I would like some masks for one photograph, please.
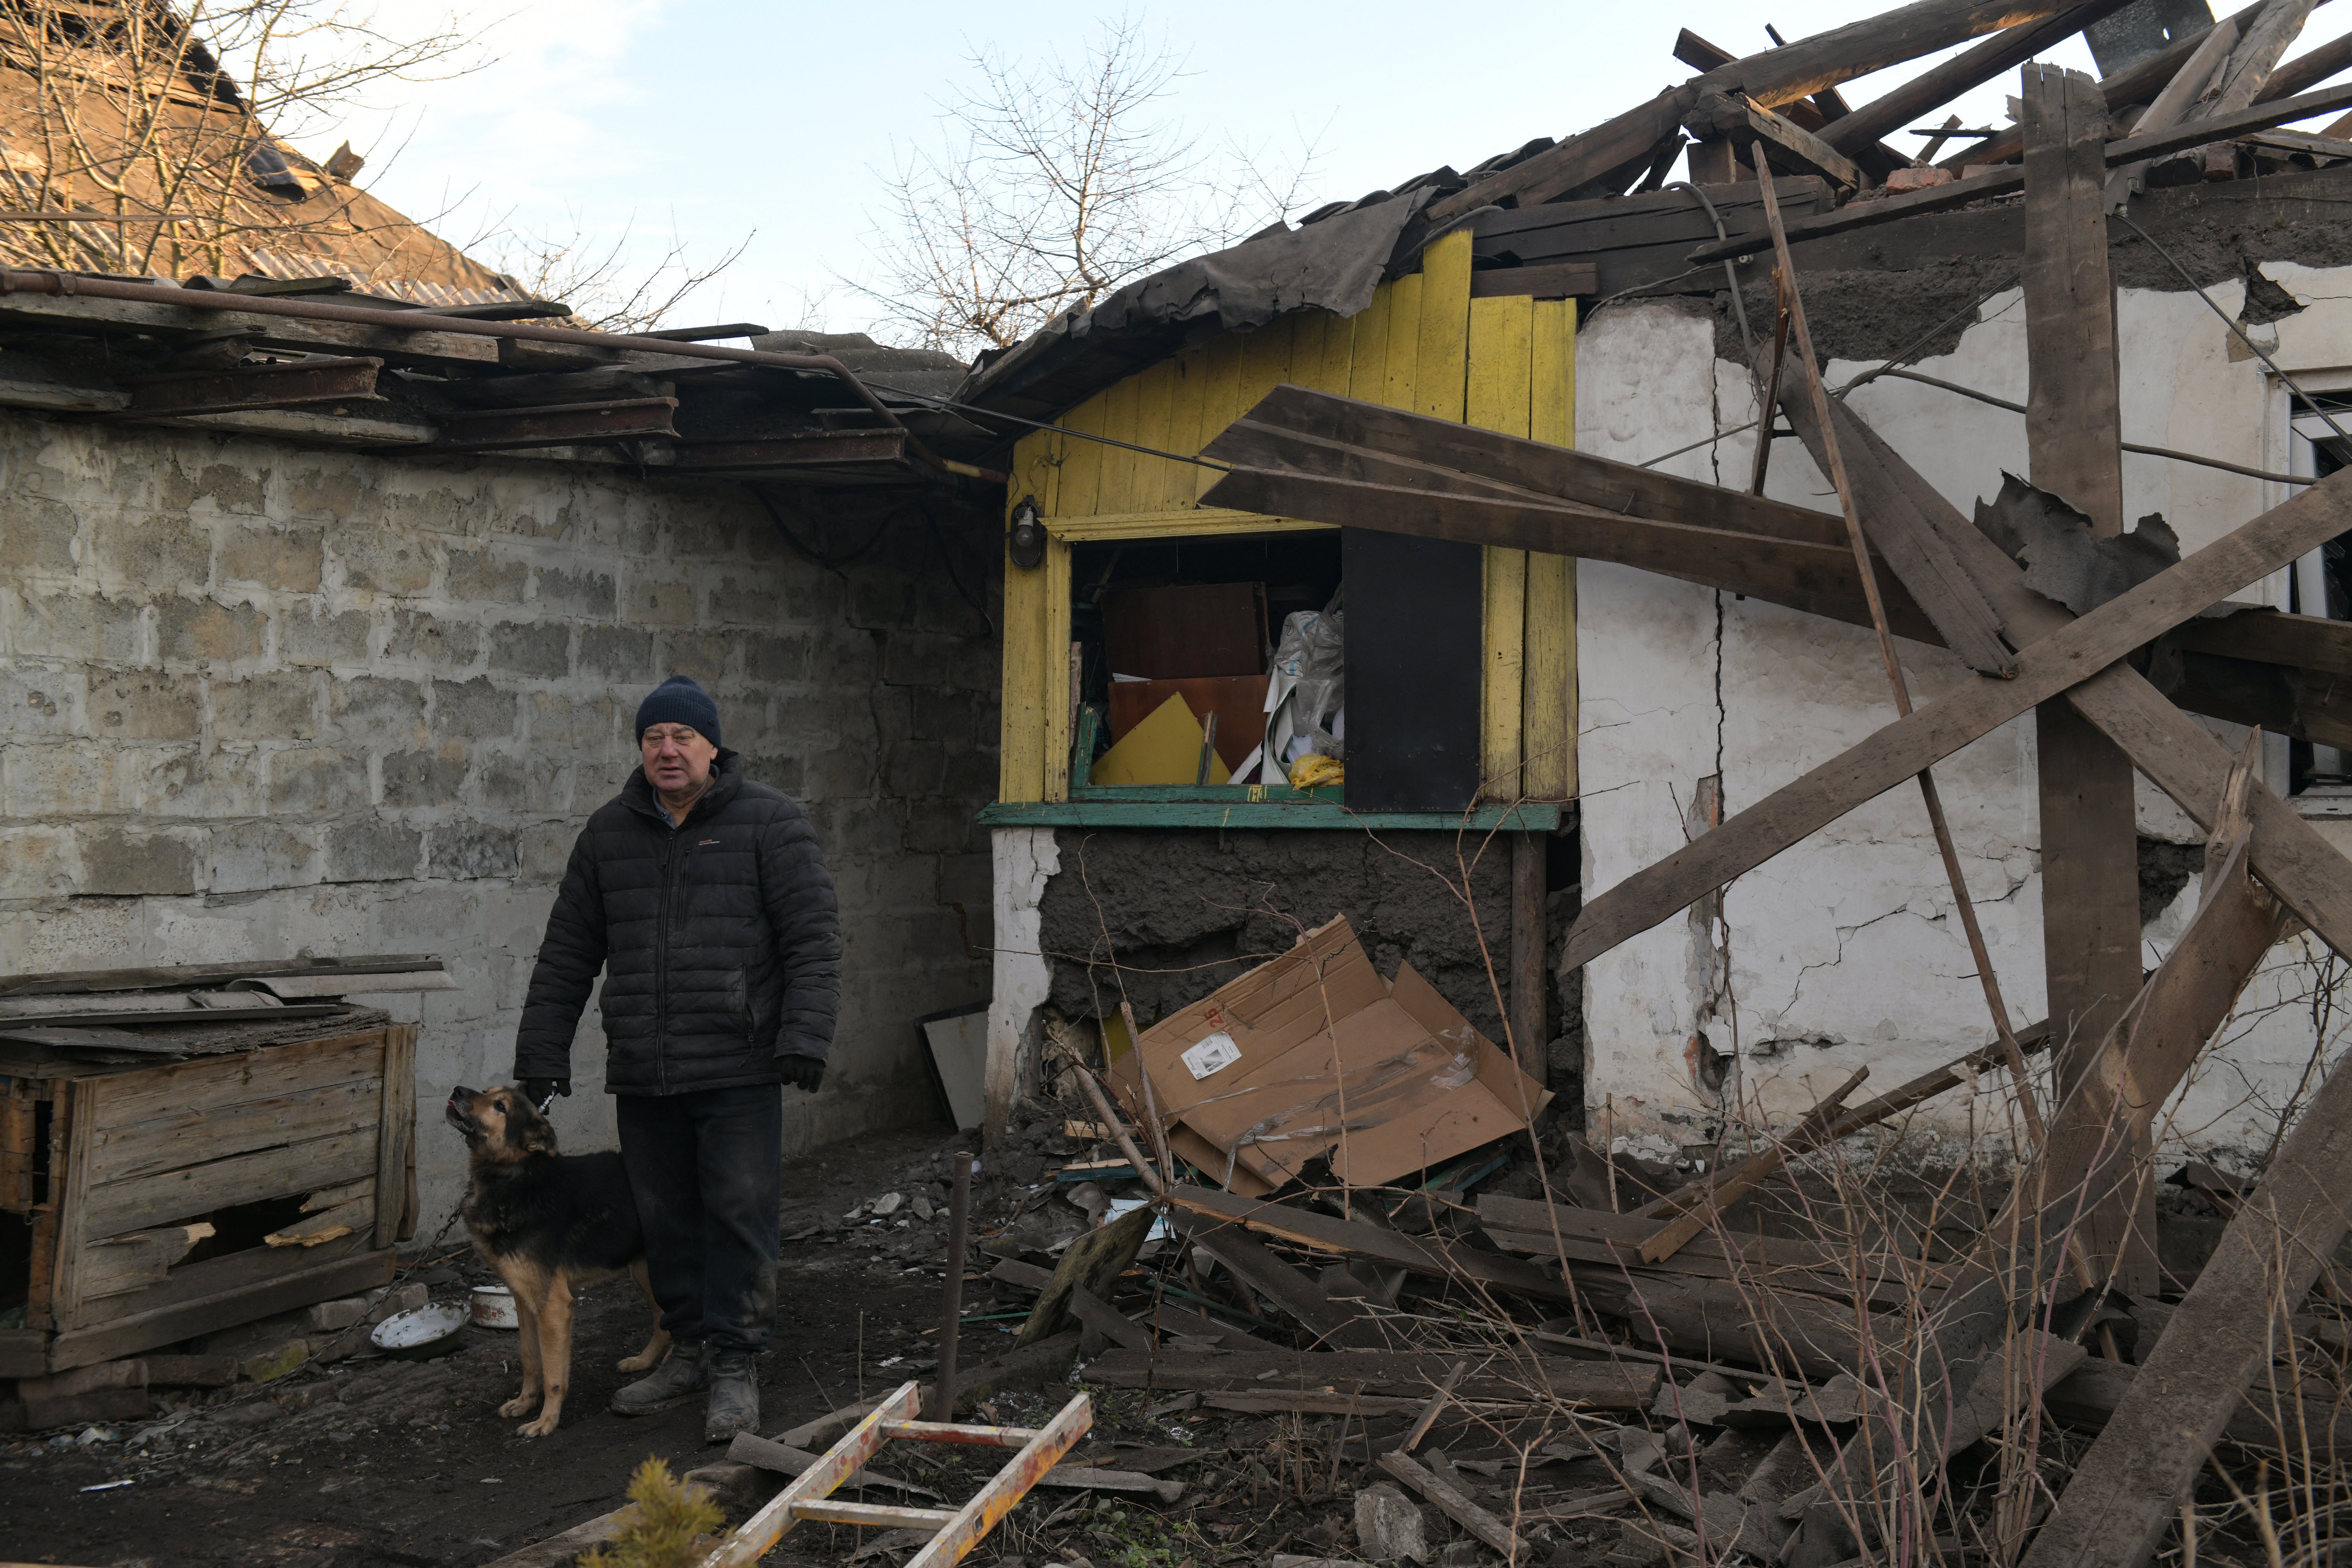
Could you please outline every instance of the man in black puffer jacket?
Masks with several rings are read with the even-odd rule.
[[[622,1151],[644,1230],[652,1282],[674,1345],[665,1363],[614,1396],[614,1412],[636,1415],[676,1405],[709,1387],[706,1440],[719,1442],[758,1425],[753,1359],[766,1348],[774,1315],[781,1201],[782,1083],[813,1092],[819,1087],[835,1028],[841,948],[835,893],[810,823],[793,800],[746,777],[740,755],[722,749],[716,703],[692,679],[677,675],[648,695],[635,717],[643,766],[580,833],[539,952],[518,1034],[514,1079],[537,1104],[570,1091],[570,1047],[591,988],[601,969],[609,1091],[614,1094]]]

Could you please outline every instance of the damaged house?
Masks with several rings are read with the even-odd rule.
[[[1409,1458],[1464,1363],[1378,1465],[1509,1561],[1540,1535],[1630,1506],[1622,1561],[2141,1563],[2218,1517],[2281,1562],[2326,1557],[2341,1511],[2249,1495],[2217,1451],[2340,1485],[2342,1289],[2320,1279],[2352,1217],[2352,1078],[2336,1069],[2342,955],[2352,951],[2352,731],[2340,694],[2352,670],[2352,314],[2348,311],[2352,35],[2293,54],[2312,4],[1993,5],[1927,0],[1742,58],[1685,32],[1674,52],[1699,75],[1574,135],[1423,175],[1145,279],[974,368],[958,400],[1031,423],[1006,462],[1003,664],[989,1124],[1094,1058],[1140,1137],[1119,1151],[1206,1256],[1326,1348],[1379,1342],[1477,1351],[1526,1373],[1522,1404],[1490,1412],[1500,1488]],[[1234,1391],[1235,1409],[1349,1412],[1345,1352],[1270,1370],[1143,1341],[1097,1363],[1096,1382]],[[1663,1376],[1648,1433],[1567,1416],[1538,1343]],[[1514,1140],[1510,1184],[1464,1199],[1496,1167],[1448,1117],[1508,1133],[1541,1117],[1563,1095],[1567,1125]],[[1596,1446],[1541,1450],[1603,1488],[1512,1487],[1560,1418]],[[1954,98],[1995,79],[2018,83],[2008,127],[1933,122]],[[1338,1268],[1314,1285],[1224,1240],[1244,1229]],[[2098,79],[2035,59],[2085,32]],[[1934,68],[1874,97],[1864,78],[1950,48]],[[1391,1306],[1408,1277],[1446,1305]]]
[[[1848,105],[1836,84],[1886,61],[1897,16],[1966,39],[1983,8],[1925,5],[1741,60],[1685,32],[1676,54],[1706,74],[1582,135],[1423,175],[1140,283],[977,368],[960,398],[1060,427],[1024,437],[1010,465],[1003,776],[992,824],[999,936],[991,1047],[1000,1097],[1033,1081],[1059,1020],[1117,1019],[1122,992],[1145,1027],[1344,912],[1386,972],[1408,963],[1549,1089],[1582,1097],[1584,1126],[1668,1160],[1712,1150],[1729,1123],[1800,1114],[1861,1066],[1901,1079],[1997,1041],[1978,962],[1917,792],[1879,795],[1639,934],[1561,972],[1562,944],[1581,904],[1827,762],[1895,717],[1868,613],[1640,543],[1610,560],[1525,549],[1460,513],[1397,495],[1427,477],[1377,472],[1350,440],[1499,480],[1421,426],[1385,426],[1367,410],[1261,405],[1280,385],[1565,447],[1619,463],[1578,499],[1623,510],[1650,476],[1675,476],[1832,517],[1839,497],[1813,447],[1784,421],[1759,461],[1755,385],[1775,352],[1774,265],[1754,149],[1761,143],[1830,393],[1960,516],[2003,513],[2035,469],[2032,351],[2021,128],[1929,144],[1940,165],[1888,148],[1949,98],[2097,21],[2112,218],[2114,414],[2124,446],[2102,502],[2157,561],[2193,552],[2336,469],[2346,443],[2328,414],[2352,389],[2341,200],[2352,142],[2275,127],[2284,99],[2334,120],[2352,47],[2339,38],[2272,69],[2294,32],[2280,16],[2149,37],[2110,5],[2036,13],[1878,101]],[[1960,877],[2012,1032],[2063,1013],[2077,1037],[2104,1029],[2197,910],[2204,830],[2145,773],[2128,778],[2133,831],[2102,838],[2092,888],[2050,888],[2040,820],[2074,784],[2039,762],[2042,713],[1993,726],[1937,770]],[[2168,640],[2152,676],[2229,749],[2260,723],[2262,781],[2329,843],[2352,808],[2332,667],[2304,642],[2352,613],[2334,542],[2231,594],[2285,616],[2201,621]],[[2273,948],[2168,1124],[2173,1153],[2256,1158],[2335,1036],[2326,946],[2306,935]],[[1272,648],[1299,611],[1344,610],[1344,784],[1292,790],[1259,750],[1276,732],[1246,711],[1282,667],[1217,664],[1216,623],[1177,606],[1239,583]],[[1177,690],[1194,721],[1171,765],[1198,778],[1104,784],[1101,762]],[[1899,583],[1887,590],[1912,702],[1948,689],[1968,669]],[[2095,965],[2044,932],[2055,898],[2108,900]],[[1344,491],[1229,466],[1294,468],[1391,489]],[[1922,1113],[1966,1128],[1966,1096]],[[2231,137],[2196,142],[2191,126],[2220,116]],[[1151,618],[1200,629],[1191,648]],[[1296,430],[1286,447],[1249,421]],[[1696,185],[1664,177],[1685,154]]]
[[[355,188],[355,157],[316,167],[263,133],[205,53],[79,31],[100,7],[33,8],[57,29],[39,60],[21,30],[0,43],[0,148],[16,191],[0,227],[0,1315],[10,1377],[142,1350],[390,1278],[392,1242],[436,1228],[463,1184],[462,1145],[406,1118],[456,1084],[503,1079],[531,959],[577,826],[637,765],[628,720],[645,691],[673,672],[703,681],[752,772],[805,802],[840,887],[847,955],[839,1045],[823,1092],[793,1098],[787,1132],[795,1149],[939,1114],[914,1020],[985,997],[987,860],[970,839],[996,773],[994,565],[971,497],[994,497],[981,431],[919,405],[961,374],[948,358],[727,322],[651,339],[591,331]],[[41,135],[40,79],[161,103],[159,133],[211,182],[107,196]],[[319,1016],[345,990],[375,1045],[335,1082],[300,1086],[235,1052],[254,1012],[292,997]],[[326,1249],[263,1250],[320,1193],[367,1175],[373,1217]],[[554,1112],[567,1148],[611,1146],[593,1004],[575,1068],[584,1089]],[[425,977],[401,991],[355,979],[294,991],[254,976],[381,959]],[[204,1095],[71,1089],[177,1058]],[[141,1028],[141,1011],[219,1005],[236,1009],[182,1032]],[[162,1226],[182,1239],[105,1253],[142,1268],[78,1265],[88,1248]],[[153,1133],[170,1148],[110,1166],[102,1149]],[[61,1009],[104,1016],[100,1034],[57,1028]],[[325,1260],[372,1241],[359,1277]]]

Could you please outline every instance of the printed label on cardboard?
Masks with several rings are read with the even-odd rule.
[[[1239,1060],[1242,1054],[1230,1034],[1221,1031],[1210,1035],[1181,1053],[1180,1058],[1196,1080],[1203,1079]]]

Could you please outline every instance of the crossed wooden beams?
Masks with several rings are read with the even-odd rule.
[[[1810,353],[1798,353],[1802,395],[1784,394],[1779,355],[1757,367],[1761,399],[1778,403],[1868,538],[1875,603],[1839,518],[1513,437],[1285,385],[1266,396],[1203,454],[1233,467],[1204,504],[1629,564],[1950,647],[1976,675],[1590,901],[1569,938],[1562,969],[1576,969],[2032,708],[2042,751],[2045,963],[2061,1051],[2058,1101],[2010,1201],[2027,1219],[2011,1248],[1990,1239],[1972,1279],[1951,1292],[1903,1362],[1909,1395],[1946,1414],[2001,1403],[1971,1397],[1980,1378],[2002,1378],[2015,1315],[2064,1268],[2084,1284],[2153,1289],[2145,1229],[2150,1124],[2291,919],[2352,956],[2352,865],[2132,665],[2136,652],[2352,527],[2352,475],[2329,479],[2080,616],[2027,586],[2024,570],[1822,386]],[[2264,1314],[2298,1300],[2352,1220],[2352,1071],[2329,1078],[2224,1240],[2223,1258],[2184,1303],[2083,1472],[2045,1527],[2028,1563],[2143,1562],[2265,1353]],[[2095,537],[2122,531],[2112,287],[2105,257],[2104,105],[2088,79],[2029,66],[2024,79],[2030,443],[2035,478],[2089,518]],[[2201,909],[2189,932],[2152,979],[2139,975],[2132,773],[2136,766],[2211,835]],[[1870,1465],[1940,1463],[1969,1424],[1921,1418],[1906,1440],[1857,1445],[1808,1525],[1827,1562],[1872,1531],[1860,1500]],[[2198,646],[2220,656],[2326,668],[2345,660],[2347,629],[2321,620],[2253,613],[2200,625]],[[1785,240],[1776,232],[1782,300],[1796,303]]]

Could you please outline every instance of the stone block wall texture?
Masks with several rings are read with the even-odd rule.
[[[995,541],[984,529],[896,511],[794,521],[804,555],[742,487],[672,485],[581,465],[319,451],[254,438],[149,431],[0,413],[0,973],[318,953],[421,952],[441,955],[459,989],[387,1001],[419,1023],[420,1176],[427,1230],[444,1218],[462,1183],[460,1148],[434,1112],[449,1086],[503,1080],[531,962],[577,826],[637,765],[630,722],[643,692],[670,673],[690,673],[717,695],[727,744],[811,812],[840,889],[846,926],[843,1008],[832,1071],[817,1097],[787,1089],[788,1139],[797,1148],[939,1114],[911,1020],[987,995],[990,858],[973,815],[996,791]],[[609,1146],[612,1119],[593,1003],[575,1052],[575,1093],[555,1111],[567,1148]]]

